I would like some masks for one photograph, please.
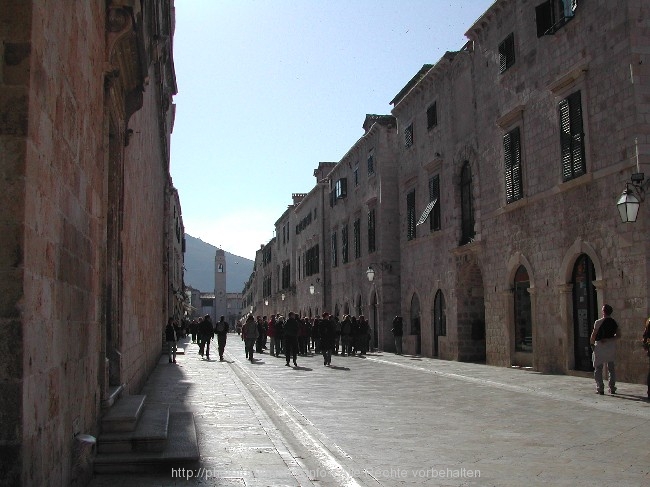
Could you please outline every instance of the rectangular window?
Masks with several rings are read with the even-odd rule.
[[[431,211],[430,217],[430,231],[436,231],[441,229],[441,214],[440,209],[441,205],[440,200],[440,175],[435,175],[429,179],[429,201],[432,202],[435,200],[436,202]]]
[[[438,121],[437,120],[437,103],[435,102],[427,108],[427,129],[429,130],[436,126],[437,126]]]
[[[307,250],[305,258],[305,270],[306,276],[310,276],[319,273],[319,246],[318,244]]]
[[[375,170],[374,151],[374,149],[371,149],[368,154],[367,161],[367,170],[369,175],[374,174]]]
[[[358,187],[359,185],[359,164],[357,163],[354,168],[353,174],[355,187]]]
[[[281,280],[281,285],[282,289],[286,289],[290,287],[290,281],[291,277],[290,270],[290,263],[287,261],[283,263],[282,272],[281,270],[282,275]]]
[[[523,197],[522,182],[521,157],[520,132],[519,126],[515,128],[503,136],[504,154],[504,169],[505,177],[506,203],[510,203],[518,200]]]
[[[568,96],[566,99],[559,102],[560,136],[563,181],[569,181],[586,173],[584,138],[582,113],[581,102],[581,93],[578,91]]]
[[[338,265],[338,258],[337,237],[337,233],[333,232],[331,236],[331,245],[332,263],[332,267],[337,267]]]
[[[368,253],[372,253],[376,251],[375,234],[375,208],[368,210]]]
[[[411,190],[407,195],[407,240],[411,240],[415,238],[416,234],[416,225],[415,202],[415,190]]]
[[[354,253],[355,259],[361,258],[361,226],[360,219],[356,219],[354,222],[353,227],[354,249]]]
[[[343,226],[341,231],[342,237],[342,262],[344,263],[348,263],[349,259],[348,239],[348,226],[346,225],[344,226]]]
[[[341,178],[336,182],[334,192],[335,199],[339,199],[344,198],[347,196],[347,178]]]
[[[499,46],[499,63],[500,73],[504,72],[515,63],[515,50],[514,35],[512,32]]]
[[[404,137],[405,148],[410,148],[414,143],[414,141],[413,124],[409,124],[411,125],[407,126],[404,132]]]
[[[537,37],[541,37],[545,35],[552,35],[574,17],[577,6],[577,0],[547,0],[537,6],[535,10],[536,12]]]

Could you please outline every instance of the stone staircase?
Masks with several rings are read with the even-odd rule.
[[[147,471],[166,465],[188,464],[199,460],[199,452],[193,412],[170,412],[169,407],[165,405],[147,405],[145,394],[120,397],[101,419],[101,433],[97,440],[97,454],[94,460],[94,473],[111,473]]]

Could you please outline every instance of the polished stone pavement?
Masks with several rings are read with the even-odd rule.
[[[256,353],[254,364],[244,359],[243,344],[237,335],[229,335],[224,363],[214,351],[210,361],[200,358],[196,344],[184,343],[186,354],[178,357],[178,364],[169,364],[164,355],[143,390],[149,404],[168,404],[172,411],[195,413],[201,461],[192,465],[168,465],[152,473],[93,476],[91,487],[208,485],[227,486],[391,486],[414,485],[439,486],[633,486],[650,485],[650,404],[645,399],[645,385],[619,383],[617,395],[595,395],[593,379],[586,377],[542,374],[524,369],[497,367],[378,352],[361,357],[332,356],[332,367],[324,367],[321,356],[298,357],[298,368],[286,367],[284,359]]]

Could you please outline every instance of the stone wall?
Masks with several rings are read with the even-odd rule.
[[[20,302],[24,292],[24,229],[27,143],[30,70],[30,44],[32,7],[29,2],[13,2],[2,0],[0,4],[2,15],[0,19],[0,120],[0,173],[2,184],[0,196],[0,404],[0,477],[10,484],[20,483],[23,451],[22,440],[23,432],[22,419],[25,414],[22,409],[23,381],[23,352],[24,342]],[[9,23],[4,16],[14,17],[17,21]]]
[[[167,284],[164,261],[168,174],[169,104],[160,104],[170,93],[160,91],[160,67],[140,53],[110,42],[113,27],[132,43],[136,21],[165,18],[161,11],[142,13],[138,1],[122,9],[116,25],[107,22],[107,1],[76,2],[71,9],[45,2],[0,2],[0,169],[2,176],[0,215],[1,348],[0,359],[0,434],[1,478],[10,485],[58,485],[82,484],[88,472],[77,469],[74,462],[74,436],[80,433],[97,435],[102,403],[110,391],[106,358],[110,356],[112,385],[125,384],[127,392],[137,393],[159,358],[167,305]],[[148,71],[149,85],[138,84],[138,70],[126,69],[129,62]],[[141,41],[147,43],[147,28]]]

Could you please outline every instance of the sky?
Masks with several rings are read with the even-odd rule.
[[[180,198],[184,227],[188,234],[243,258],[254,259],[256,251],[274,237],[275,223],[292,202],[292,193],[308,193],[317,184],[313,172],[320,162],[339,162],[362,135],[365,114],[391,114],[391,101],[424,64],[436,64],[446,51],[459,51],[468,40],[464,35],[494,0],[175,0],[176,22],[173,51],[178,94],[174,96],[176,112],[171,142],[171,174]]]

